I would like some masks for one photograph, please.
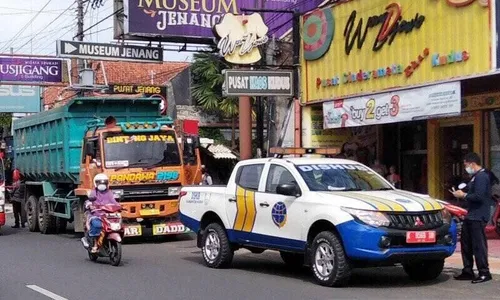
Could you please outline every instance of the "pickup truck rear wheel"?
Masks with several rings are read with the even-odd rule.
[[[315,279],[320,285],[332,287],[337,287],[346,285],[350,277],[351,269],[340,240],[334,232],[327,231],[323,231],[315,237],[312,243],[312,250],[310,253],[310,264],[313,275]]]
[[[205,263],[208,267],[213,268],[222,268],[227,267],[231,264],[233,257],[234,253],[229,242],[225,229],[221,225],[217,223],[210,223],[206,228],[203,235],[202,242],[202,252]]]
[[[427,260],[418,262],[408,263],[403,264],[403,268],[404,270],[412,280],[419,281],[425,281],[432,280],[438,277],[442,273],[444,266],[444,259],[439,260]]]

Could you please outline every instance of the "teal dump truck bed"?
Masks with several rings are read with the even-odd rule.
[[[13,121],[14,139],[15,165],[28,180],[47,181],[55,183],[79,183],[79,178],[83,137],[87,127],[87,121],[97,118],[104,119],[112,114],[118,122],[153,121],[159,118],[159,100],[152,98],[95,98],[77,98],[72,100],[65,105],[54,109]]]

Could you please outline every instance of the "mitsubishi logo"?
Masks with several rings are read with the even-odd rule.
[[[414,226],[419,227],[424,226],[424,224],[418,216],[415,218],[415,222]]]

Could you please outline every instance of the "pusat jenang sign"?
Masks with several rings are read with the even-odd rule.
[[[117,60],[139,62],[154,62],[158,63],[163,61],[163,48],[159,47],[147,47],[139,46],[119,45],[111,44],[95,43],[72,41],[65,41],[57,40],[57,54],[59,57],[78,58],[84,58],[104,60]]]
[[[268,28],[264,22],[261,15],[255,13],[250,15],[241,15],[237,16],[232,14],[226,14],[220,23],[214,26],[214,34],[218,40],[217,47],[221,55],[228,62],[235,64],[251,64],[259,61],[263,58],[260,53],[259,46],[268,42]]]
[[[246,70],[242,71],[236,70],[224,70],[225,79],[223,93],[226,96],[293,96],[293,71],[264,71]]]

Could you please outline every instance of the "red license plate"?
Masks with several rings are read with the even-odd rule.
[[[435,243],[436,241],[436,232],[434,231],[411,231],[406,233],[406,242],[409,243]]]

